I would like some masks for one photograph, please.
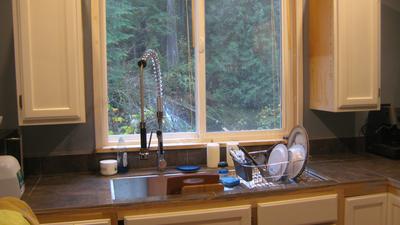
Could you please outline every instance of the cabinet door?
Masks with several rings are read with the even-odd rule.
[[[259,203],[257,209],[257,213],[258,225],[303,225],[307,224],[311,225],[322,224],[334,224],[337,220],[337,194],[327,195],[289,200],[280,201],[264,203]]]
[[[100,219],[96,220],[89,220],[81,221],[65,222],[51,223],[41,224],[44,225],[111,225],[111,223],[110,219]]]
[[[85,121],[83,54],[81,0],[37,0],[33,1],[27,0],[13,0],[14,35],[17,81],[17,89],[19,108],[19,125],[55,124],[68,123],[79,123]]]
[[[339,109],[349,109],[353,108],[360,109],[378,109],[380,102],[379,92],[380,84],[380,0],[338,0],[338,91],[338,105]]]
[[[356,197],[346,198],[345,203],[345,225],[386,225],[387,207],[387,193],[381,194],[362,196]]]
[[[134,216],[127,216],[124,220],[126,225],[180,225],[185,224],[208,225],[251,225],[251,205],[242,205],[244,206],[227,207],[206,209],[186,211],[172,212],[165,213],[149,214]]]
[[[388,225],[400,225],[400,197],[396,196],[392,194],[389,194],[388,197]]]

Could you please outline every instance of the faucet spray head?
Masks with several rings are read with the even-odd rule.
[[[140,59],[138,62],[138,67],[141,68],[145,68],[147,65],[147,63],[145,59]]]

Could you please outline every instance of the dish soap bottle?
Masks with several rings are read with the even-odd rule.
[[[123,137],[120,137],[118,143],[117,161],[118,163],[118,173],[124,173],[128,171],[128,161],[126,149],[125,145],[125,141],[124,141]]]

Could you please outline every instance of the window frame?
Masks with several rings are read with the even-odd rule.
[[[282,0],[281,9],[282,48],[281,85],[282,128],[274,130],[239,131],[225,132],[206,132],[206,86],[205,15],[205,0],[192,0],[192,6],[194,10],[194,40],[195,46],[194,50],[195,60],[196,87],[195,91],[196,109],[196,132],[178,133],[164,133],[164,142],[168,150],[183,147],[198,147],[210,142],[219,142],[223,143],[233,141],[255,145],[280,141],[289,133],[292,128],[298,124],[302,124],[303,100],[303,31],[302,33],[304,0]],[[96,139],[96,149],[100,152],[110,150],[118,145],[118,137],[124,136],[126,145],[134,150],[138,150],[140,145],[139,135],[115,135],[110,138],[108,134],[108,122],[107,69],[106,28],[106,0],[91,0],[92,46],[94,115]]]

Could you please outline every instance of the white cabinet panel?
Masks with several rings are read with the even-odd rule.
[[[41,224],[44,225],[111,225],[111,223],[110,219],[100,219],[96,220],[91,220],[79,221],[67,222],[51,223]]]
[[[339,103],[338,107],[341,109],[352,108],[376,108],[379,102],[378,97],[380,66],[380,0],[338,0],[338,46],[339,50],[338,54],[338,85]]]
[[[310,0],[309,33],[310,59],[310,108],[320,110],[335,112],[376,110],[380,108],[380,31],[380,0]]]
[[[289,200],[280,201],[264,203],[259,203],[257,209],[257,213],[258,225],[289,225],[322,224],[334,224],[337,220],[337,207],[338,203],[337,194],[327,195]]]
[[[85,121],[83,53],[81,0],[37,0],[33,1],[25,0],[13,0],[14,35],[17,81],[17,90],[19,105],[19,125],[55,124],[66,123],[80,123]]]
[[[388,225],[400,225],[400,197],[392,194],[389,194],[388,197]]]
[[[387,209],[387,194],[385,193],[383,194],[369,195],[356,197],[346,198],[345,203],[345,225],[386,225]]]
[[[140,215],[134,216],[127,216],[124,220],[126,225],[180,225],[184,224],[207,225],[251,225],[251,205],[244,205],[242,206],[226,207],[206,209],[174,212],[151,214]]]

